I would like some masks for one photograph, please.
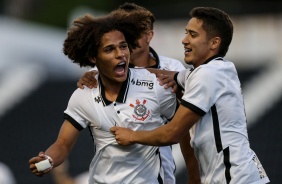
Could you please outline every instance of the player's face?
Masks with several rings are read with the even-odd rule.
[[[206,31],[202,28],[202,21],[198,19],[194,18],[192,18],[188,23],[185,29],[186,31],[186,35],[182,41],[182,43],[184,46],[185,51],[184,54],[184,61],[188,64],[193,65],[195,68],[202,64],[209,58],[214,55],[211,51],[211,44],[212,40],[208,39]]]
[[[147,54],[147,52],[149,49],[149,45],[152,37],[153,31],[148,31],[148,32],[143,34],[142,36],[138,41],[138,42],[140,46],[141,47],[137,47],[134,49],[133,50],[131,54],[131,60],[133,61],[142,54],[145,53]],[[132,63],[135,64],[137,67],[138,65],[138,63]]]
[[[108,82],[116,84],[116,82],[121,83],[126,80],[127,76],[129,60],[129,54],[130,56],[128,45],[123,34],[123,33],[120,32],[115,30],[107,33],[102,36],[101,40],[101,44],[98,50],[98,53],[94,60],[99,71],[100,77],[101,77],[103,82]]]

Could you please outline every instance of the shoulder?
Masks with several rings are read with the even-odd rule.
[[[173,71],[180,71],[185,69],[185,68],[182,62],[178,60],[168,57],[164,56],[159,56],[160,65],[161,69]]]
[[[85,103],[89,101],[90,98],[91,100],[92,92],[93,91],[97,90],[97,88],[89,89],[89,88],[85,86],[84,89],[77,88],[73,93],[69,101],[70,104],[77,105],[83,105],[81,106],[85,105]]]
[[[89,87],[84,86],[84,89],[77,88],[73,93],[73,96],[79,96],[83,95],[90,94],[92,89],[88,88]],[[94,91],[96,88],[93,88]]]
[[[206,64],[203,64],[194,69],[194,71],[192,73],[194,74],[208,77],[209,76],[213,76],[219,74],[218,72],[221,70],[222,70],[222,66],[220,65],[224,62],[220,61],[221,62],[214,61],[212,61]]]

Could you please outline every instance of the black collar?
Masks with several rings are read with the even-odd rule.
[[[215,55],[206,60],[203,64],[207,64],[208,63],[212,60],[216,58],[219,58],[216,60],[223,60],[223,56],[218,54],[219,55]]]
[[[223,56],[221,55],[215,55],[209,58],[202,64],[201,65],[207,64],[208,63],[216,58],[218,58],[215,60],[223,60]],[[191,72],[196,68],[191,68],[190,70]]]
[[[159,57],[155,50],[151,47],[149,47],[150,54],[152,54],[152,55],[156,61],[156,64],[152,66],[146,67],[149,68],[154,68],[159,69],[160,67],[160,62]],[[136,66],[130,63],[129,64],[129,68],[133,68]]]
[[[117,98],[116,101],[117,102],[121,103],[125,103],[126,99],[129,86],[130,82],[130,68],[128,71],[127,78],[122,84],[122,85]],[[103,84],[102,83],[100,76],[99,75],[98,80],[100,88],[100,95],[101,95],[104,106],[110,105],[113,102],[106,99],[105,94],[105,88]]]

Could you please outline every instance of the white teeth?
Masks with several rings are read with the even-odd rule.
[[[124,65],[125,63],[126,62],[122,62],[117,65]]]

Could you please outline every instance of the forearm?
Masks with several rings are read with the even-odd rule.
[[[155,75],[160,74],[172,76],[173,79],[174,74],[178,72],[177,71],[173,71],[163,70],[152,68],[145,68],[152,73],[157,74]]]
[[[174,136],[177,134],[173,134],[173,129],[170,128],[169,124],[166,124],[156,129],[149,131],[136,131],[132,133],[131,140],[132,143],[137,143],[146,145],[157,146],[165,146],[175,144],[179,142],[181,138],[178,136]]]
[[[45,154],[51,157],[53,161],[53,167],[57,167],[59,165],[63,163],[68,156],[71,148],[69,148],[63,144],[58,141],[58,140],[48,148],[45,152]]]
[[[185,161],[187,170],[188,178],[189,182],[188,183],[198,184],[202,183],[200,181],[200,174],[199,165],[194,153],[194,151],[190,144],[190,136],[189,131],[184,138],[180,141],[180,147]]]

